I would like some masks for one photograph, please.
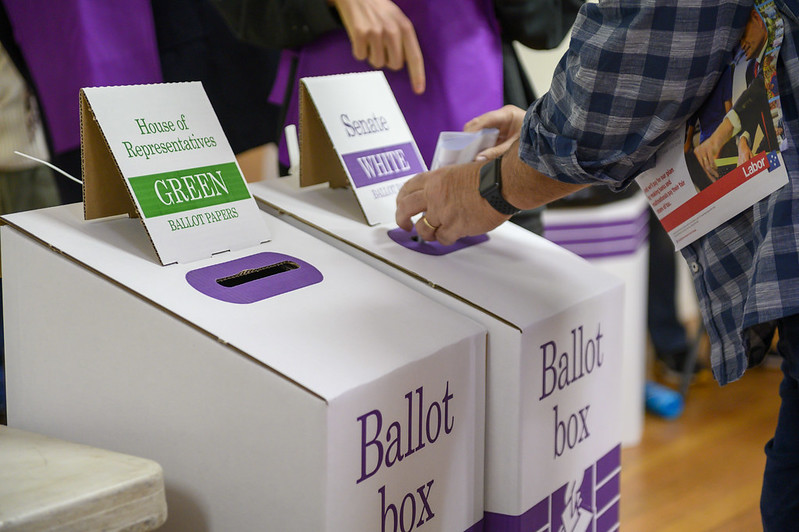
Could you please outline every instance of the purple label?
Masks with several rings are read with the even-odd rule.
[[[398,145],[382,147],[366,151],[346,154],[342,156],[355,187],[358,188],[415,174],[424,171],[425,167],[415,147],[411,142]]]
[[[541,501],[520,516],[516,516],[486,512],[484,522],[484,531],[489,532],[493,531],[500,532],[518,532],[537,531],[549,524],[550,520],[549,513],[549,498]]]
[[[440,256],[448,254],[461,249],[487,241],[489,238],[487,234],[461,238],[453,244],[448,246],[443,245],[438,242],[428,242],[419,239],[415,227],[409,232],[400,228],[396,228],[388,231],[389,237],[394,241],[407,248],[424,254]]]
[[[517,516],[486,512],[484,522],[484,532],[518,532],[529,531],[552,532],[585,532],[589,531],[604,532],[614,529],[619,524],[620,464],[620,446],[617,446],[586,469],[582,475],[566,483],[522,514]]]
[[[468,528],[465,532],[484,532],[484,524],[483,520],[480,520],[472,526]]]
[[[252,303],[318,283],[324,279],[320,271],[306,262],[287,255],[269,252],[260,253],[190,271],[185,276],[188,283],[203,294],[222,301],[241,304]]]
[[[584,258],[588,259],[635,254],[647,243],[649,232],[649,209],[647,208],[640,214],[634,218],[598,223],[579,223],[545,224],[543,236],[547,239]]]

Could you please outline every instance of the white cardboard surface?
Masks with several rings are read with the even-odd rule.
[[[630,234],[642,229],[648,222],[649,205],[643,194],[639,193],[629,198],[590,208],[551,208],[544,211],[542,218],[546,233],[554,242],[583,241],[579,244],[570,242],[567,247],[583,256],[596,255],[603,246],[601,239],[607,239],[604,245],[606,255],[588,259],[591,264],[604,271],[615,274],[624,280],[625,288],[624,298],[625,318],[621,392],[622,442],[625,447],[639,444],[643,434],[645,414],[644,391],[646,378],[648,274],[649,262],[649,249],[648,238],[643,238],[630,252]],[[629,225],[637,222],[641,224],[637,229],[631,229]]]
[[[86,146],[87,138],[83,138],[82,150],[110,150],[128,189],[130,196],[163,264],[194,261],[222,251],[242,249],[269,240],[269,235],[252,199],[246,192],[246,185],[231,148],[200,82],[86,88],[82,91],[106,142],[97,146]],[[86,186],[104,182],[86,178]]]
[[[300,81],[308,93],[342,166],[345,170],[353,191],[369,224],[387,223],[393,219],[396,196],[403,183],[419,172],[427,169],[400,109],[383,73],[376,71],[304,78]],[[317,126],[306,113],[301,118],[300,135],[311,134],[306,129]]]
[[[504,224],[489,234],[489,241],[448,255],[433,257],[407,249],[391,240],[386,233],[396,225],[386,223],[373,228],[358,223],[356,207],[345,191],[321,185],[299,188],[293,176],[249,184],[250,190],[261,205],[287,214],[286,221],[297,220],[332,236],[424,280],[429,284],[459,296],[521,329],[591,297],[605,292],[621,280],[604,272],[570,252],[513,224]],[[568,288],[554,281],[568,278]]]
[[[442,256],[425,255],[397,244],[386,235],[393,226],[369,227],[358,221],[352,200],[340,191],[323,186],[300,188],[290,177],[251,184],[251,190],[267,211],[285,213],[284,219],[345,250],[412,287],[484,324],[489,330],[486,413],[486,530],[506,530],[510,527],[539,530],[542,508],[547,508],[547,525],[554,531],[564,524],[562,509],[569,482],[583,491],[584,510],[605,523],[618,523],[618,490],[611,496],[619,478],[621,364],[622,360],[623,282],[567,251],[517,226],[506,224],[489,233],[489,241]],[[595,356],[591,372],[587,372],[589,352]],[[602,365],[597,364],[598,350],[602,352]],[[590,435],[581,439],[585,427]]]
[[[392,507],[401,509],[406,495],[415,500],[415,520],[424,520],[429,530],[467,530],[482,518],[484,364],[485,332],[481,326],[410,290],[361,263],[283,223],[261,213],[274,238],[270,243],[187,265],[160,266],[138,222],[127,218],[85,222],[78,204],[7,216],[2,231],[9,425],[153,459],[164,467],[169,517],[163,530],[374,530],[393,520]],[[183,279],[187,271],[260,251],[275,251],[306,260],[325,275],[321,282],[251,304],[232,304],[201,295]],[[411,514],[411,502],[405,502],[406,521]]]

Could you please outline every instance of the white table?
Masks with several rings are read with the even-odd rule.
[[[132,530],[141,531],[156,529],[165,522],[167,514],[162,467],[154,461],[56,439],[0,425],[0,532],[24,531]]]

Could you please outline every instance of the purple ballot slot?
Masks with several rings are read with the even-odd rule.
[[[448,246],[443,245],[438,242],[429,242],[421,240],[418,236],[415,227],[409,232],[400,228],[396,228],[388,231],[389,237],[394,241],[407,248],[424,254],[440,256],[448,254],[473,245],[479,244],[488,240],[489,238],[487,234],[461,238],[453,244]]]
[[[264,252],[230,261],[201,268],[187,272],[186,279],[189,284],[201,293],[219,300],[234,303],[245,304],[259,301],[321,282],[323,277],[320,271],[306,262],[287,255],[269,252]]]

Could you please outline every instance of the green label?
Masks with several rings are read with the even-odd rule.
[[[135,177],[129,179],[132,190],[141,207],[143,217],[150,218],[243,200],[251,197],[247,185],[234,162],[215,165]]]

